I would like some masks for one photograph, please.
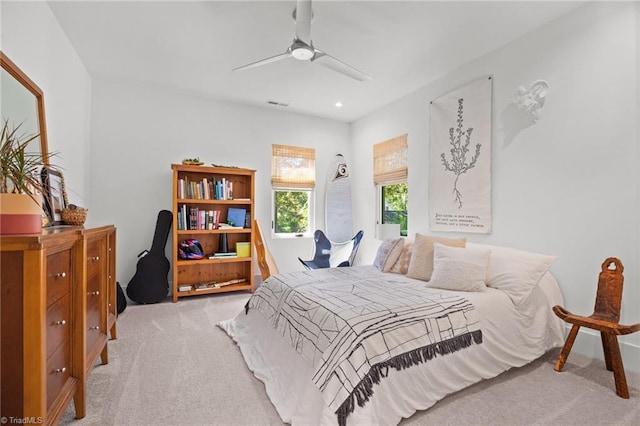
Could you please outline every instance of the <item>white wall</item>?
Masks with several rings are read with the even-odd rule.
[[[89,151],[91,84],[89,75],[47,4],[43,2],[1,2],[0,6],[1,35],[0,49],[43,90],[49,150],[60,154],[50,161],[62,169],[70,202],[91,208],[86,197],[89,186],[87,178]]]
[[[118,231],[117,278],[124,287],[134,274],[137,254],[151,245],[158,210],[172,210],[172,163],[178,163],[184,158],[198,157],[207,164],[232,165],[256,170],[256,217],[260,222],[263,233],[281,271],[303,269],[296,256],[312,256],[313,240],[309,238],[287,239],[270,239],[271,207],[271,143],[312,147],[316,149],[316,212],[317,226],[324,224],[324,188],[327,170],[333,156],[349,144],[349,124],[279,111],[239,105],[167,91],[98,79],[94,79],[93,86],[91,155],[90,164],[92,218],[99,222],[116,224]],[[172,247],[170,236],[166,252],[170,259]]]
[[[582,8],[450,73],[352,125],[352,168],[357,205],[371,205],[376,201],[372,178],[372,144],[408,132],[409,158],[409,235],[428,232],[429,101],[476,78],[493,74],[493,123],[492,188],[493,232],[489,235],[464,234],[472,241],[503,245],[560,256],[552,268],[564,294],[566,307],[576,313],[588,314],[592,312],[600,264],[607,256],[619,257],[625,265],[626,286],[623,299],[622,323],[640,322],[638,303],[640,299],[638,262],[639,248],[639,180],[638,125],[640,76],[638,31],[639,9],[635,3],[595,3]],[[546,79],[551,87],[540,120],[530,127],[521,128],[513,103],[515,88],[520,85],[528,86],[536,79]],[[622,338],[626,367],[640,371],[640,333]],[[375,215],[374,209],[357,209],[355,220],[370,236],[374,233]],[[599,339],[578,338],[576,348],[591,356],[602,357]],[[369,239],[360,250],[363,261],[371,261],[377,246]]]

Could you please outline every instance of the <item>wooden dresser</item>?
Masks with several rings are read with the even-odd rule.
[[[1,347],[0,358],[1,391],[0,396],[0,415],[10,423],[12,419],[56,425],[73,397],[77,419],[85,416],[86,380],[99,356],[103,364],[108,363],[107,336],[116,337],[116,293],[115,256],[116,230],[113,225],[92,228],[76,227],[60,227],[43,230],[42,235],[0,236],[0,334]]]

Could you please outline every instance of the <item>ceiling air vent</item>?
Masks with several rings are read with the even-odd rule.
[[[287,107],[290,105],[288,104],[270,100],[266,102],[266,103],[270,105],[283,107]]]

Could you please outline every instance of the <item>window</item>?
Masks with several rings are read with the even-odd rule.
[[[380,194],[381,205],[380,218],[379,223],[386,224],[400,224],[400,230],[401,236],[407,236],[407,189],[408,185],[405,181],[404,183],[385,185],[380,185],[381,195]]]
[[[311,205],[312,191],[278,189],[274,189],[274,233],[278,234],[307,235],[311,229],[309,225],[311,212]]]
[[[311,236],[315,226],[314,221],[315,149],[273,144],[272,149],[272,185],[273,191],[272,230],[273,236],[288,237]]]
[[[378,190],[378,212],[377,219],[380,224],[399,224],[402,237],[407,235],[408,223],[407,202],[408,190],[407,177],[408,173],[407,164],[407,134],[374,145],[374,182]]]

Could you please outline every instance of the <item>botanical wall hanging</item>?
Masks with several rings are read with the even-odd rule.
[[[490,233],[492,224],[491,211],[491,119],[492,77],[484,77],[456,90],[450,92],[431,102],[430,113],[429,211],[429,228],[434,231],[449,231],[483,233]]]

